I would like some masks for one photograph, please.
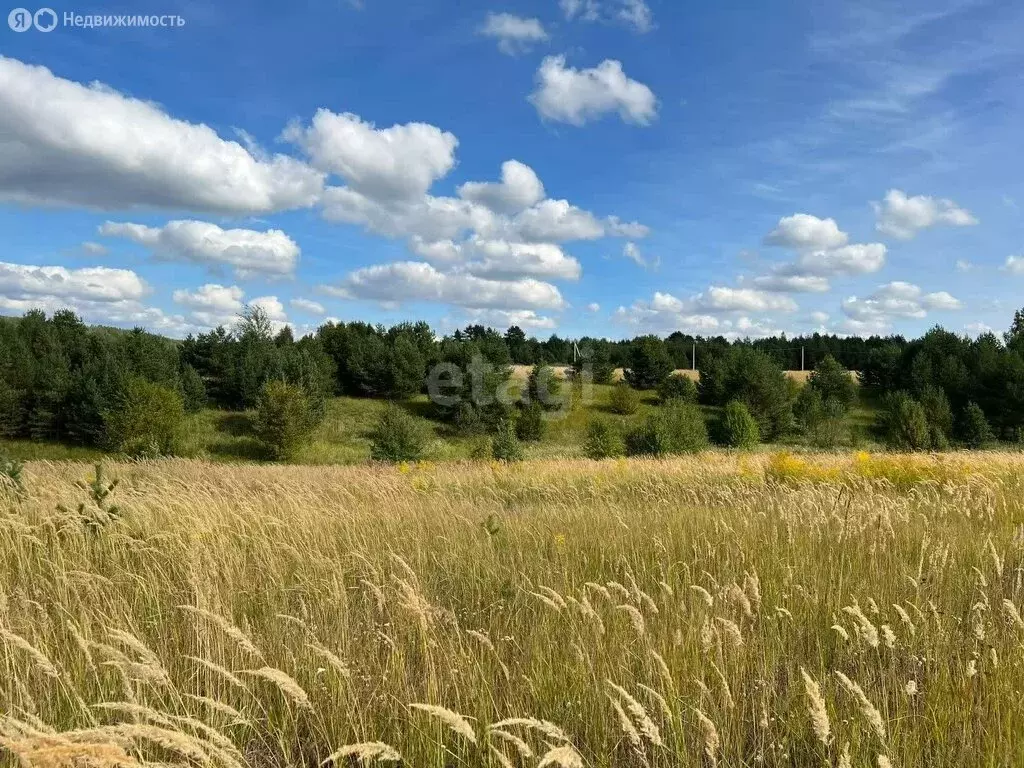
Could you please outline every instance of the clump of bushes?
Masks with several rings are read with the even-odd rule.
[[[495,460],[508,463],[518,462],[524,460],[524,450],[516,434],[515,429],[511,421],[504,421],[499,425],[498,429],[491,442],[491,453]]]
[[[639,394],[628,384],[624,382],[620,382],[613,389],[611,393],[609,406],[612,412],[621,415],[633,415],[638,411],[640,404]]]
[[[831,399],[841,405],[844,410],[849,408],[855,401],[857,396],[857,387],[849,370],[844,367],[831,355],[827,355],[815,368],[808,380],[807,386],[819,394],[823,403]]]
[[[721,427],[722,442],[727,446],[740,449],[751,449],[760,443],[760,433],[757,423],[744,403],[735,400],[729,402],[725,407],[722,418]]]
[[[110,449],[136,457],[147,457],[172,456],[178,452],[185,418],[185,409],[181,395],[173,389],[137,377],[127,382],[114,406],[105,415],[107,437]]]
[[[666,377],[657,387],[657,392],[662,403],[666,403],[671,400],[679,400],[692,403],[697,401],[697,388],[694,382],[686,375],[679,373],[675,373]]]
[[[24,492],[23,470],[23,463],[0,452],[0,489],[7,487],[13,490],[16,494],[20,494]]]
[[[256,435],[274,459],[288,459],[294,457],[300,447],[307,443],[319,422],[316,410],[302,388],[280,380],[266,382],[260,393],[254,425]]]
[[[586,436],[583,447],[584,455],[591,459],[598,460],[621,457],[625,452],[625,445],[620,431],[611,423],[602,419],[595,419],[588,424]]]
[[[523,442],[539,442],[543,438],[547,425],[544,408],[539,402],[531,402],[521,408],[515,427],[516,436]]]
[[[745,347],[737,347],[724,356],[709,358],[702,369],[699,390],[701,402],[710,405],[725,405],[734,399],[744,403],[757,423],[761,438],[768,441],[774,440],[783,435],[791,429],[793,417],[792,406],[793,393],[781,367],[763,352]]]
[[[626,436],[626,453],[631,456],[657,456],[696,453],[706,449],[709,442],[706,424],[702,413],[697,405],[672,400],[658,415],[652,414]]]
[[[371,435],[371,458],[376,461],[397,462],[416,461],[422,458],[426,442],[426,434],[420,423],[415,420],[407,411],[394,404],[388,404],[381,413]]]
[[[953,413],[948,398],[942,389],[933,385],[929,385],[924,387],[920,395],[919,400],[924,411],[929,427],[930,444],[933,449],[943,449],[948,447],[953,431]]]
[[[932,446],[932,438],[926,412],[922,405],[907,392],[901,391],[886,396],[882,412],[879,416],[881,430],[888,445],[893,448],[912,451],[927,450]]]
[[[820,390],[812,387],[808,384],[801,389],[794,404],[794,412],[796,425],[811,445],[820,448],[836,448],[849,441],[850,436],[847,410],[840,400],[832,397],[823,400]]]
[[[655,336],[647,336],[635,340],[629,353],[628,364],[624,372],[625,378],[629,385],[638,390],[653,390],[675,369],[672,358],[661,339]]]
[[[574,378],[579,380],[585,372],[589,371],[593,384],[612,384],[615,368],[612,363],[606,342],[602,342],[594,346],[586,348],[582,351],[582,355],[573,363]]]
[[[968,402],[961,417],[960,432],[964,444],[973,449],[979,449],[992,442],[995,437],[982,409],[975,402]]]
[[[544,364],[537,364],[532,370],[528,379],[526,396],[527,403],[537,405],[546,410],[556,410],[561,407],[562,380],[555,374],[554,369]]]

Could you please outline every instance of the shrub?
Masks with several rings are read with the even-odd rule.
[[[945,393],[942,389],[933,385],[928,385],[923,388],[919,400],[924,410],[929,426],[932,448],[946,448],[953,431],[953,413]]]
[[[933,449],[944,449],[949,446],[949,439],[953,431],[953,413],[949,405],[949,400],[943,390],[933,385],[929,384],[922,389],[920,400],[921,406],[925,411],[925,417],[928,421],[928,429]]]
[[[0,452],[0,489],[7,487],[13,490],[16,495],[21,495],[24,491],[23,476],[23,463],[16,459],[9,457]]]
[[[607,385],[612,383],[615,368],[612,362],[606,343],[601,343],[596,346],[584,349],[582,354],[573,364],[575,378],[579,379],[584,372],[589,369],[593,384]]]
[[[993,433],[982,409],[975,402],[968,402],[961,416],[960,425],[960,436],[965,445],[975,449],[983,447],[994,439]]]
[[[258,399],[255,426],[256,435],[264,444],[274,459],[285,459],[293,457],[299,448],[308,441],[316,427],[316,418],[312,411],[309,400],[301,388],[279,380],[275,380],[265,383]]]
[[[845,409],[852,405],[857,395],[856,385],[849,371],[844,367],[829,354],[821,360],[808,379],[808,386],[819,393],[823,402],[831,399],[835,401]]]
[[[839,401],[830,397],[823,402],[818,413],[818,417],[812,426],[809,434],[811,445],[820,448],[833,449],[853,440],[849,427],[847,408]]]
[[[652,414],[626,436],[626,453],[631,456],[657,456],[696,453],[708,447],[708,436],[706,424],[701,411],[696,405],[673,401],[668,404],[662,412],[656,415]]]
[[[757,423],[744,403],[735,400],[729,402],[725,407],[722,419],[722,438],[724,443],[732,448],[747,449],[755,447],[760,441],[760,435]]]
[[[201,377],[193,366],[186,364],[182,369],[180,377],[180,389],[185,409],[188,413],[197,413],[207,406],[207,396],[205,386]]]
[[[491,445],[493,458],[499,461],[509,463],[522,461],[524,457],[523,447],[516,435],[513,425],[511,421],[504,421],[499,427],[497,432],[493,438]]]
[[[886,442],[890,447],[903,450],[927,450],[931,445],[931,436],[926,414],[923,407],[906,392],[900,391],[886,396],[883,409],[879,416],[881,428]]]
[[[686,375],[679,373],[675,373],[668,376],[658,385],[657,389],[660,400],[664,403],[675,399],[690,403],[696,402],[697,396],[697,388],[694,382]]]
[[[823,401],[819,391],[808,386],[804,386],[799,391],[794,401],[793,412],[795,424],[804,435],[810,436],[822,417]]]
[[[456,432],[462,435],[474,435],[482,433],[485,429],[480,410],[476,408],[469,402],[460,402],[454,409],[451,421]]]
[[[731,352],[720,368],[708,373],[714,379],[703,390],[705,401],[711,404],[724,405],[731,400],[738,400],[744,403],[757,422],[762,439],[773,440],[787,432],[792,427],[792,391],[782,369],[765,353],[746,347],[738,347]],[[720,399],[712,402],[708,399],[713,394]]]
[[[639,395],[630,385],[624,382],[619,382],[613,389],[611,394],[609,407],[614,413],[622,415],[632,415],[636,413],[640,405]]]
[[[483,437],[474,438],[470,446],[469,457],[474,460],[483,461],[493,459],[492,443],[491,439]]]
[[[425,430],[407,411],[394,404],[388,404],[380,415],[371,435],[371,459],[378,461],[397,462],[418,460],[422,457],[426,441]]]
[[[537,364],[532,370],[528,380],[527,389],[527,401],[532,404],[536,404],[547,410],[556,410],[561,407],[562,403],[560,396],[562,391],[562,380],[556,376],[554,369],[544,364]]]
[[[515,427],[517,437],[524,442],[538,442],[542,439],[547,427],[547,423],[544,417],[544,409],[538,402],[531,402],[521,408]]]
[[[620,457],[625,453],[625,446],[621,435],[616,426],[604,420],[596,419],[588,424],[586,436],[583,447],[584,454],[589,458],[597,460]]]
[[[661,415],[662,430],[666,433],[667,443],[667,452],[671,454],[696,453],[706,449],[709,443],[707,427],[703,414],[699,407],[693,404],[680,402],[672,402],[667,405]]]
[[[625,379],[633,387],[638,390],[648,390],[655,389],[674,369],[673,361],[663,341],[655,336],[646,336],[634,341],[631,347],[625,372]]]
[[[184,405],[180,393],[167,387],[136,378],[128,381],[116,399],[116,403],[105,415],[106,436],[109,447],[114,450],[138,457],[172,456],[177,452],[185,418]]]

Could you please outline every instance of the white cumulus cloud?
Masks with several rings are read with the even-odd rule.
[[[615,60],[605,60],[596,67],[582,70],[568,67],[564,56],[548,56],[542,63],[537,75],[537,88],[529,98],[544,119],[580,126],[616,112],[624,122],[648,126],[657,116],[657,99],[649,87],[626,76],[621,63]]]
[[[467,317],[471,323],[502,329],[518,326],[525,330],[552,330],[557,328],[558,323],[556,319],[548,316],[540,315],[534,310],[470,310]]]
[[[486,20],[479,31],[480,34],[497,40],[499,50],[507,55],[516,55],[527,52],[536,44],[548,40],[548,35],[539,19],[521,17],[508,13],[492,13],[488,14]]]
[[[159,208],[230,214],[265,213],[313,205],[323,188],[323,174],[288,156],[258,157],[237,142],[223,139],[210,127],[173,118],[155,104],[126,96],[98,82],[88,86],[55,76],[49,69],[0,56],[0,200],[37,204],[81,206],[102,209]]]
[[[299,297],[290,300],[290,305],[295,309],[299,311],[314,315],[322,316],[326,314],[326,310],[322,303]]]
[[[532,168],[515,160],[509,160],[502,164],[501,182],[467,182],[459,187],[458,193],[461,198],[484,206],[498,213],[513,214],[518,213],[540,202],[545,196],[544,186]]]
[[[244,291],[236,285],[228,287],[217,284],[206,284],[193,291],[189,291],[184,289],[174,290],[172,297],[175,302],[194,310],[230,315],[240,312],[243,308]]]
[[[876,228],[881,233],[898,239],[909,240],[916,236],[921,230],[941,225],[960,227],[977,225],[978,221],[970,212],[962,208],[951,200],[925,196],[909,196],[901,190],[891,189],[882,202],[873,204],[877,219]]]
[[[1006,258],[1003,269],[1014,274],[1024,274],[1024,256],[1018,255],[1012,255]]]
[[[349,275],[340,286],[324,286],[326,292],[343,298],[371,300],[391,304],[406,302],[440,302],[468,308],[489,309],[562,309],[566,305],[562,295],[554,285],[534,279],[510,280],[492,280],[469,274],[445,273],[428,264],[417,262],[399,262],[372,266],[358,270]]]
[[[919,286],[903,281],[895,281],[881,286],[870,296],[865,298],[851,297],[842,302],[842,310],[851,320],[867,324],[863,327],[880,328],[888,327],[892,318],[909,318],[920,319],[926,317],[929,311],[951,311],[963,308],[963,303],[947,292],[943,291],[925,294]]]
[[[342,176],[352,189],[375,200],[408,200],[423,196],[435,181],[443,177],[453,168],[458,141],[454,135],[427,123],[410,123],[381,129],[353,114],[336,114],[326,109],[319,109],[308,128],[294,122],[285,129],[283,138],[300,146],[319,169]]]
[[[0,294],[10,299],[30,299],[34,297],[55,297],[61,299],[79,299],[101,302],[113,302],[142,299],[150,290],[146,284],[134,271],[101,267],[88,267],[72,270],[61,266],[34,266],[0,262]]]
[[[835,220],[831,218],[821,219],[809,214],[799,213],[781,219],[775,229],[763,239],[766,245],[783,247],[798,250],[810,249],[821,250],[838,248],[847,244],[848,235],[840,230]]]
[[[653,27],[653,14],[645,0],[560,0],[560,6],[566,18],[570,20],[576,19],[589,22],[602,21],[621,24],[641,33],[649,32]]]
[[[102,236],[125,238],[150,249],[158,259],[193,262],[211,267],[224,266],[232,267],[241,278],[255,275],[278,276],[291,275],[295,270],[300,254],[299,246],[281,230],[258,231],[243,229],[225,230],[214,224],[195,220],[171,221],[159,228],[133,223],[106,222],[98,229]]]

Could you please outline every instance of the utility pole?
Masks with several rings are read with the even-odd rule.
[[[801,372],[805,372],[805,347],[801,346]]]
[[[692,370],[696,372],[696,345],[697,344],[693,343],[691,360],[692,364]]]

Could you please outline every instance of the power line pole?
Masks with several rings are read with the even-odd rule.
[[[801,346],[801,372],[805,372],[805,347]]]
[[[692,366],[692,370],[696,372],[696,345],[697,344],[693,343],[691,360]]]

